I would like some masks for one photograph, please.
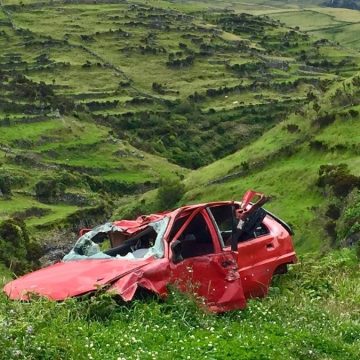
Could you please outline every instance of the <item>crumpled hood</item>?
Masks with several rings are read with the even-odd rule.
[[[28,293],[34,293],[55,300],[63,300],[69,297],[77,296],[97,289],[103,285],[110,283],[135,270],[141,268],[154,261],[154,258],[141,259],[143,260],[105,259],[81,260],[58,263],[25,275],[6,284],[4,288],[5,293],[12,299],[25,300],[29,299]]]

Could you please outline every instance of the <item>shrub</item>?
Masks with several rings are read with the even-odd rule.
[[[319,177],[316,184],[320,187],[324,187],[329,186],[332,190],[336,196],[343,197],[347,196],[351,190],[360,186],[360,177],[350,174],[347,164],[340,164],[336,165],[321,165],[319,171]]]
[[[8,175],[4,175],[0,174],[0,195],[3,194],[1,195],[7,196],[11,196],[11,183],[10,178]]]
[[[35,242],[31,241],[24,222],[18,219],[9,219],[0,223],[0,261],[17,274],[23,273],[33,267],[38,265],[38,259],[42,254],[41,247]]]
[[[181,199],[185,192],[185,188],[184,184],[177,179],[167,179],[161,181],[160,186],[158,190],[157,196],[160,207],[168,209],[176,205],[177,202]]]
[[[335,204],[330,204],[327,209],[325,215],[330,218],[334,220],[337,220],[340,216],[341,212],[339,207]]]
[[[56,200],[61,196],[64,194],[65,189],[65,185],[58,180],[53,178],[49,178],[41,180],[35,185],[35,190],[36,196],[39,201],[48,203]]]
[[[314,150],[327,150],[328,148],[326,144],[322,141],[318,140],[313,140],[309,142],[309,144],[310,148]]]
[[[338,241],[343,241],[347,244],[352,244],[354,239],[360,238],[360,236],[356,236],[356,234],[360,234],[360,191],[356,189],[351,192],[346,199],[345,203],[346,205],[338,221],[337,229],[338,237]]]
[[[359,111],[352,109],[351,109],[348,111],[351,117],[353,118],[357,118],[359,115]]]
[[[166,93],[166,89],[165,88],[162,84],[155,82],[154,83],[153,81],[152,86],[153,91],[158,92],[156,93],[162,94],[162,95]]]
[[[356,255],[358,260],[360,261],[360,240],[356,245]]]
[[[294,124],[287,124],[285,128],[289,133],[295,133],[300,131],[300,129],[298,125]]]
[[[336,241],[336,222],[331,220],[332,221],[328,221],[325,225],[324,228],[326,232],[329,236],[331,240],[331,245],[334,246]]]
[[[193,65],[195,58],[193,55],[190,55],[184,58],[180,58],[172,59],[171,55],[170,57],[169,55],[169,59],[166,63],[167,66],[171,68],[180,68],[187,67]]]
[[[329,125],[333,123],[335,120],[336,119],[335,114],[331,113],[326,113],[323,115],[318,117],[314,120],[314,124],[316,124],[320,126],[321,128]]]
[[[183,115],[186,114],[191,113],[195,111],[195,108],[193,104],[188,101],[185,101],[176,106],[175,111],[175,113]]]
[[[243,171],[248,171],[250,169],[250,165],[248,161],[245,161],[241,162],[241,167]]]
[[[316,101],[313,106],[313,108],[316,112],[317,113],[320,111],[321,107]]]

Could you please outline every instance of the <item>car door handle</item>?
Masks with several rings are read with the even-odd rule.
[[[269,249],[273,249],[274,248],[274,244],[272,243],[268,243],[267,245],[266,243],[266,248]]]

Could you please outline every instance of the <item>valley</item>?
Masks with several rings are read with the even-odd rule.
[[[280,278],[276,277],[267,298],[251,300],[247,309],[216,316],[199,309],[193,299],[172,289],[169,300],[150,299],[121,305],[101,291],[96,296],[56,303],[41,299],[28,303],[11,302],[0,293],[0,359],[168,359],[174,356],[180,359],[358,359],[360,351],[360,299],[359,276],[360,240],[360,17],[357,0],[327,1],[307,0],[291,1],[269,0],[244,1],[90,0],[0,0],[0,285],[28,271],[61,258],[76,239],[79,230],[112,220],[127,219],[189,204],[220,200],[239,200],[247,189],[255,189],[271,197],[265,207],[290,224],[294,231],[294,244],[300,261]]]

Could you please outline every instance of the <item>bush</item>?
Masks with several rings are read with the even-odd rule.
[[[287,124],[285,128],[289,133],[296,133],[300,131],[300,129],[298,125],[294,124]]]
[[[352,109],[351,108],[348,112],[352,118],[357,118],[359,115],[359,111]]]
[[[63,183],[56,179],[52,178],[49,178],[41,180],[35,185],[35,191],[37,199],[42,202],[48,203],[53,202],[63,195],[65,190],[65,186]]]
[[[358,260],[360,261],[360,242],[358,242],[356,246],[356,255]]]
[[[0,173],[0,195],[3,194],[1,195],[7,196],[11,196],[11,184],[10,177],[7,175],[1,175]]]
[[[350,245],[355,242],[357,238],[360,238],[360,190],[355,190],[350,193],[346,199],[345,203],[346,205],[338,221],[337,229],[338,237],[338,241],[343,241],[346,245]],[[360,243],[360,241],[357,242]]]
[[[360,177],[351,174],[346,164],[340,164],[336,165],[321,165],[319,171],[319,177],[316,184],[320,187],[324,187],[328,186],[333,191],[336,196],[343,197],[347,196],[353,189],[360,186]]]
[[[157,196],[160,207],[168,209],[174,207],[179,200],[181,199],[185,192],[185,188],[184,184],[177,179],[167,179],[161,181],[160,186],[158,190]]]
[[[309,145],[312,150],[316,150],[318,151],[325,150],[323,151],[328,150],[327,144],[320,140],[313,140],[309,142]]]
[[[326,211],[325,215],[330,218],[334,220],[337,220],[340,216],[341,212],[339,207],[335,204],[329,204],[329,205]]]
[[[31,241],[24,222],[18,219],[9,219],[0,223],[0,261],[17,274],[21,274],[33,267],[38,265],[38,260],[42,254],[40,246],[36,242]]]
[[[185,101],[176,106],[176,107],[174,111],[175,113],[180,114],[182,115],[191,113],[195,111],[195,108],[193,104],[188,101]]]
[[[333,123],[336,119],[336,118],[335,114],[331,114],[327,113],[323,115],[318,117],[314,120],[314,124],[316,124],[320,126],[321,128],[324,127],[325,127]]]

